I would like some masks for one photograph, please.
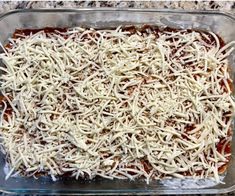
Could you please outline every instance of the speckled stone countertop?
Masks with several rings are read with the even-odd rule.
[[[0,1],[0,14],[4,13],[8,11],[16,9],[49,8],[72,8],[95,7],[105,7],[128,8],[145,8],[171,9],[194,10],[218,10],[230,13],[235,15],[235,1],[118,1],[62,1]],[[225,194],[223,195],[235,195],[235,192],[231,193]],[[1,194],[0,192],[0,196],[5,196],[8,194]]]
[[[115,7],[122,8],[126,7],[131,8],[165,8],[176,9],[199,10],[219,10],[229,12],[235,14],[235,1],[121,1],[116,1],[0,1],[0,13],[15,9],[20,9],[27,8],[25,9],[36,8],[70,8],[93,7]]]

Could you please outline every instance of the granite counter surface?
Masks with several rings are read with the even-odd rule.
[[[169,9],[173,9],[196,10],[218,10],[227,12],[235,15],[235,1],[0,1],[0,14],[4,13],[8,11],[16,9],[49,8],[71,8],[94,7],[106,7],[129,8],[154,8],[163,9],[161,8]],[[235,191],[234,193],[229,193],[224,195],[235,195]],[[7,195],[0,193],[0,196]]]
[[[219,10],[228,12],[235,13],[235,1],[0,1],[0,13],[6,12],[10,10],[16,9],[47,8],[70,8],[93,7],[109,7],[126,8],[124,7],[133,8],[163,8],[176,9],[199,10]]]

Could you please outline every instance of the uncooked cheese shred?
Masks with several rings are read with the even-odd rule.
[[[143,32],[137,29],[133,32],[122,27],[98,30],[76,27],[71,29],[48,31],[43,30],[27,33],[20,31],[16,32],[13,38],[9,39],[9,43],[0,58],[4,61],[5,67],[0,68],[3,73],[0,77],[1,83],[0,89],[3,96],[1,102],[2,110],[0,122],[0,136],[2,151],[6,154],[7,160],[11,167],[6,179],[12,175],[19,174],[29,176],[36,176],[40,174],[48,174],[54,179],[58,176],[69,174],[77,179],[81,177],[91,179],[97,176],[110,179],[131,179],[144,178],[148,184],[150,180],[166,177],[184,178],[188,176],[196,178],[206,178],[211,177],[219,182],[219,174],[222,168],[227,165],[231,155],[230,146],[232,117],[235,104],[231,92],[231,81],[228,71],[228,62],[227,58],[233,50],[234,41],[224,46],[218,36],[212,32],[202,32],[191,30],[161,30],[155,31],[151,28],[146,28]]]

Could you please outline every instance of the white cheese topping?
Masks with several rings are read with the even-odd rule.
[[[194,31],[190,32],[183,30],[175,32],[159,31],[157,37],[152,33],[136,33],[132,34],[120,27],[115,30],[103,30],[85,29],[77,27],[70,29],[66,32],[48,33],[41,31],[35,34],[10,39],[12,47],[6,49],[6,54],[0,55],[6,66],[0,69],[5,73],[1,75],[1,91],[4,97],[0,128],[0,134],[2,139],[2,145],[12,169],[6,178],[10,177],[14,171],[20,171],[25,175],[35,175],[39,173],[47,173],[54,178],[69,171],[74,178],[83,177],[91,178],[98,176],[110,179],[135,179],[143,176],[147,182],[167,176],[178,177],[191,176],[203,178],[210,176],[219,182],[218,173],[220,167],[227,164],[230,154],[225,150],[231,139],[230,133],[231,119],[234,107],[234,102],[229,84],[228,61],[224,58],[231,54],[231,49],[226,54],[225,49],[231,48],[232,42],[221,48],[218,36],[213,33],[207,34]],[[11,113],[7,107],[13,109]],[[223,139],[221,150],[219,148]]]

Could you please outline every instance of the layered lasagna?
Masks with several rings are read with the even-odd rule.
[[[235,105],[232,95],[232,81],[229,75],[229,68],[228,57],[233,51],[233,42],[226,44],[216,33],[193,30],[185,30],[147,26],[140,27],[119,27],[115,29],[97,29],[76,27],[72,28],[17,29],[0,56],[5,66],[1,66],[0,84],[1,97],[0,136],[1,148],[11,169],[6,175],[6,179],[13,175],[33,176],[48,175],[55,179],[60,176],[90,179],[97,177],[112,179],[145,179],[148,184],[152,180],[168,177],[184,178],[188,177],[197,178],[213,178],[216,182],[220,181],[219,175],[225,172],[231,156],[232,122],[232,116]]]

